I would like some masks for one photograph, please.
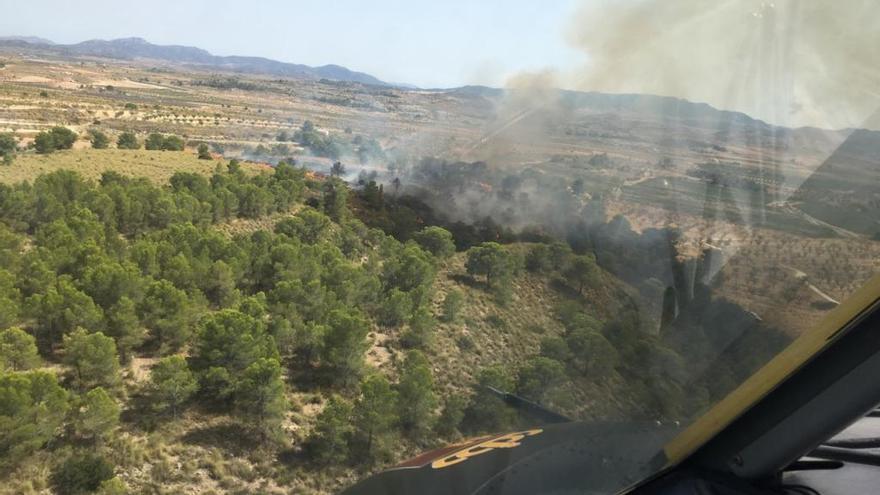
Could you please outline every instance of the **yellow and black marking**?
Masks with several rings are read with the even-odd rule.
[[[435,469],[439,469],[457,464],[471,458],[491,451],[497,449],[508,449],[520,446],[523,439],[530,436],[534,436],[542,433],[543,429],[533,429],[518,432],[510,433],[492,438],[471,446],[462,449],[436,460],[431,463],[431,467]]]

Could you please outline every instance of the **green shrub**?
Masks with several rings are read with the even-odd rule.
[[[46,132],[40,132],[35,138],[33,144],[36,151],[41,154],[48,154],[54,152],[56,148],[54,140],[52,135]]]
[[[52,480],[57,492],[63,495],[73,495],[97,491],[103,482],[114,477],[114,468],[106,459],[98,455],[87,453],[71,456],[55,470],[52,476]]]
[[[66,127],[57,126],[47,131],[41,132],[35,137],[34,144],[35,149],[39,153],[47,154],[57,150],[67,149],[71,149],[77,138],[77,134]]]
[[[456,343],[458,347],[462,351],[472,350],[475,346],[473,339],[469,335],[463,334],[456,339]]]
[[[8,160],[10,163],[17,149],[17,142],[13,133],[0,133],[0,158],[2,158],[5,165]]]
[[[451,323],[455,322],[458,318],[462,306],[464,302],[464,294],[459,290],[455,289],[451,289],[445,296],[442,307],[443,311],[442,319],[446,322]]]
[[[206,143],[200,143],[197,149],[198,155],[198,159],[211,160],[213,158]]]
[[[504,318],[496,314],[493,314],[486,317],[486,322],[494,328],[502,330],[508,328],[508,324]]]
[[[125,495],[128,491],[126,485],[121,479],[115,477],[102,482],[97,492],[100,495]]]
[[[100,131],[96,130],[90,130],[90,141],[93,149],[104,149],[108,148],[109,144],[109,139],[106,134]]]
[[[177,151],[182,151],[184,148],[184,143],[183,139],[177,136],[171,135],[166,136],[158,133],[151,133],[144,142],[145,149],[150,150]]]
[[[117,149],[140,149],[140,144],[135,134],[131,132],[124,132],[120,134],[117,140]]]

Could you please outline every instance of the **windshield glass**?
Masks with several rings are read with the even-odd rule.
[[[0,20],[0,290],[0,481],[13,492],[333,493],[426,451],[451,445],[440,461],[410,462],[436,490],[434,471],[475,462],[470,439],[501,433],[488,450],[554,445],[551,423],[577,422],[555,431],[618,460],[612,469],[586,462],[579,488],[614,494],[665,467],[664,447],[880,272],[880,17],[872,2],[573,0],[550,6],[503,2],[402,5],[395,1],[295,8],[283,2],[178,5],[158,0],[159,7],[122,13],[98,6],[74,9],[63,2],[32,2]],[[522,491],[533,481],[511,480]]]

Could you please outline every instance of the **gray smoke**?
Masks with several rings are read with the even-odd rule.
[[[567,37],[572,44],[583,51],[588,61],[583,69],[566,75],[566,85],[580,89],[621,93],[645,93],[681,97],[710,104],[723,109],[738,110],[773,123],[792,127],[808,125],[826,128],[862,127],[880,104],[880,49],[880,5],[874,0],[777,0],[773,2],[754,0],[633,0],[614,2],[585,2],[570,27]]]

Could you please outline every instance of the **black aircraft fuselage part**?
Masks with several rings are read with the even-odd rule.
[[[634,423],[571,423],[546,425],[530,431],[515,442],[517,446],[509,448],[485,448],[479,443],[462,446],[458,452],[443,449],[436,457],[420,456],[418,463],[409,462],[366,479],[344,491],[343,495],[460,495],[479,494],[530,495],[544,493],[615,493],[639,482],[663,467],[667,463],[661,447],[678,432],[678,428],[650,422]],[[492,444],[493,440],[506,435],[496,435],[481,438],[482,445]]]

